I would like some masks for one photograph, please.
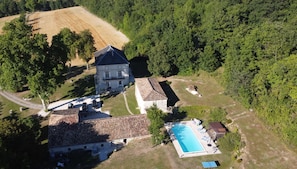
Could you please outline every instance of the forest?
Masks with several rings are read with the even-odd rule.
[[[38,11],[43,11],[59,9],[67,7],[75,6],[75,4],[73,0],[1,0],[0,3],[0,17],[3,17],[27,12],[27,11],[31,12]]]
[[[290,145],[297,146],[297,59],[297,33],[296,29],[297,23],[297,17],[296,13],[297,5],[297,0],[268,0],[264,1],[260,0],[164,0],[160,1],[154,0],[87,0],[75,0],[76,3],[85,7],[98,16],[104,18],[126,34],[131,40],[125,47],[125,52],[129,59],[138,58],[147,59],[148,69],[152,75],[160,76],[183,75],[194,75],[200,70],[214,72],[219,68],[223,69],[222,83],[226,89],[226,93],[233,96],[248,108],[256,110],[257,115],[268,125],[270,130],[274,131],[285,141]]]

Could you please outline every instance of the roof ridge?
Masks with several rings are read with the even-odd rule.
[[[150,85],[153,89],[153,91],[154,91],[161,95],[166,97],[167,96],[163,95],[164,94],[157,90],[156,89],[152,83],[151,80],[153,78],[148,78],[150,83]],[[154,80],[160,85],[158,81],[155,79]]]

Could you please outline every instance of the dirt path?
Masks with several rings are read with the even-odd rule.
[[[126,108],[128,112],[132,115],[134,115],[131,111],[127,102],[126,93],[124,92],[123,91],[123,95],[125,103]]]
[[[1,95],[7,99],[21,106],[22,106],[33,109],[39,110],[43,109],[42,105],[40,104],[31,103],[31,102],[24,100],[16,96],[11,93],[4,91],[0,91],[0,95]]]

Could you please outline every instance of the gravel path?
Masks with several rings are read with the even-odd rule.
[[[43,106],[40,104],[33,103],[22,99],[18,97],[11,93],[4,91],[0,91],[0,95],[1,95],[7,99],[21,106],[29,108],[34,109],[40,110],[43,109]]]
[[[127,111],[132,115],[134,115],[131,111],[127,102],[126,94],[127,93],[123,92],[124,99]]]

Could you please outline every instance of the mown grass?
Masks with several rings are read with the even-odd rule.
[[[230,157],[230,155],[227,151],[222,154],[187,158],[179,158],[175,149],[172,143],[167,144],[162,146],[161,145],[154,147],[152,146],[150,138],[146,138],[141,140],[135,140],[131,142],[125,147],[121,150],[113,153],[109,159],[103,162],[96,167],[96,169],[111,169],[115,168],[120,169],[137,169],[141,168],[148,169],[181,169],[202,168],[201,161],[210,161],[214,160],[220,162],[220,167],[218,168],[228,169],[232,166],[236,167],[238,166],[237,162],[233,161]]]
[[[102,97],[103,103],[102,111],[104,112],[108,111],[113,117],[123,116],[126,115],[130,115],[126,107],[124,98],[123,93],[118,93],[118,94],[106,96],[107,97]],[[125,92],[129,108],[133,114],[140,114],[139,110],[136,108],[138,107],[137,102],[135,96],[135,88],[134,86],[130,86]]]
[[[140,112],[138,108],[138,105],[135,94],[135,85],[131,86],[129,86],[131,87],[127,89],[126,92],[126,96],[128,104],[128,105],[130,109],[133,114],[140,114]]]
[[[22,117],[26,117],[37,113],[38,111],[39,110],[30,109],[22,110],[24,111],[20,112],[20,107],[23,107],[19,105],[12,102],[8,100],[2,96],[0,94],[0,118],[1,118],[5,117],[9,115],[9,111],[12,110],[13,112],[17,112],[20,113],[21,118]]]

